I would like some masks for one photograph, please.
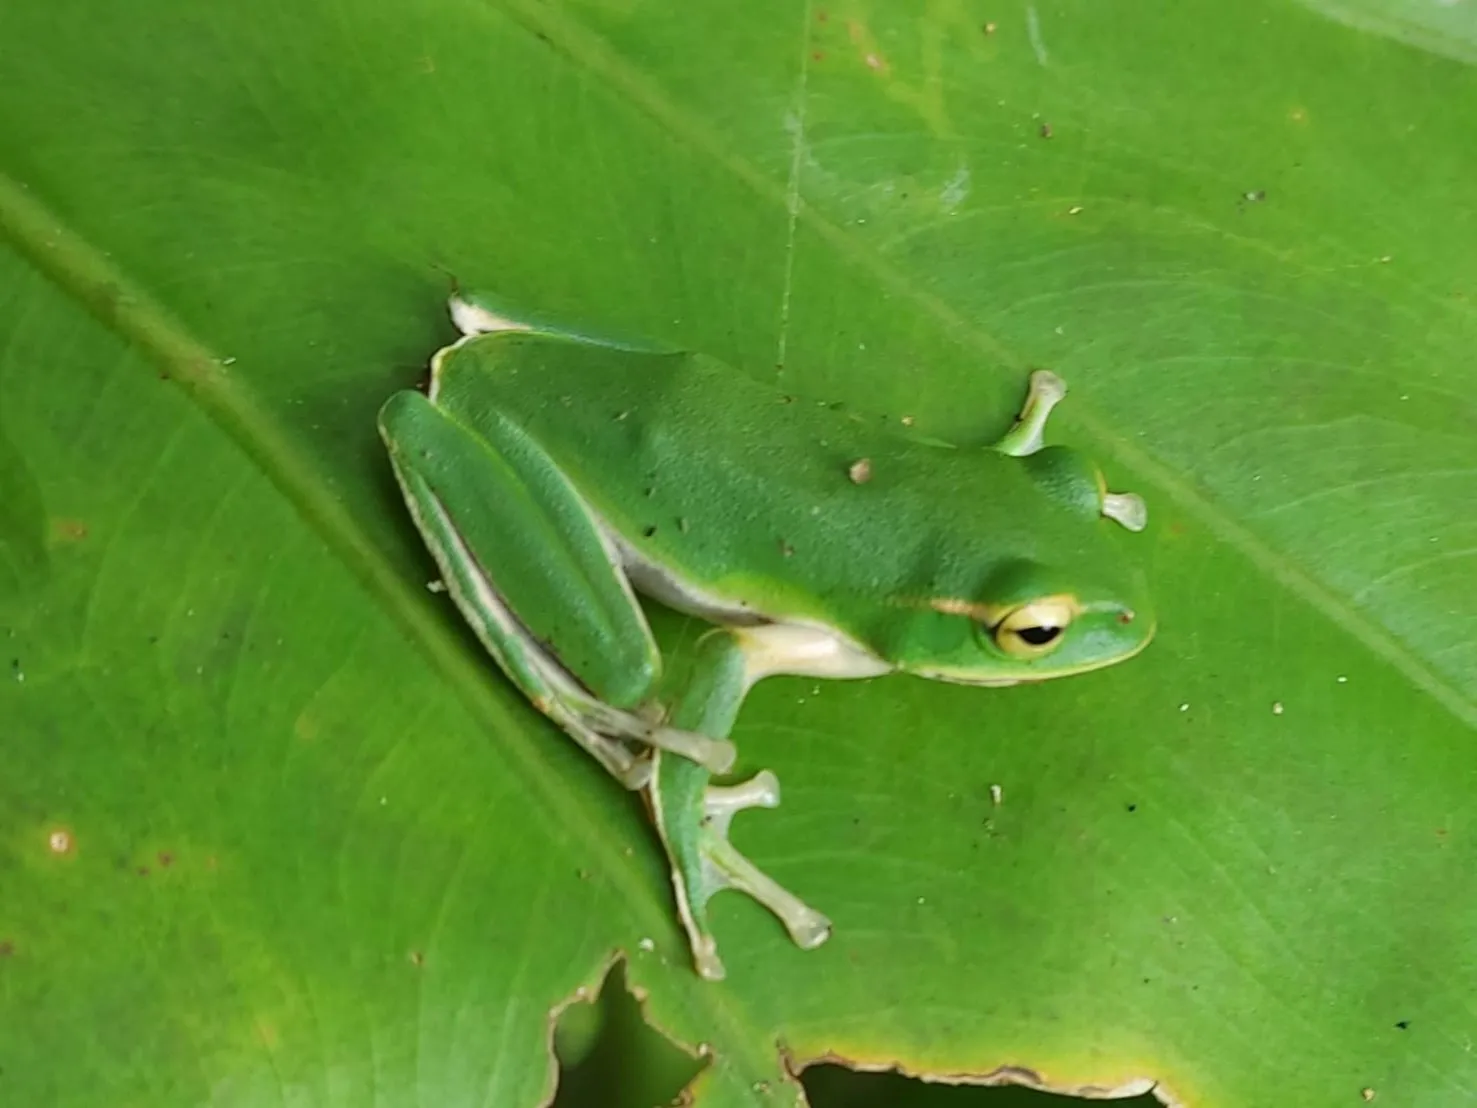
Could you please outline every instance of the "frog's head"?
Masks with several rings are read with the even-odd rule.
[[[994,556],[979,566],[980,576],[969,597],[935,597],[928,604],[953,624],[952,645],[928,663],[907,668],[934,679],[977,685],[1005,685],[1050,679],[1104,667],[1134,656],[1146,647],[1156,631],[1145,579],[1120,548],[1121,530],[1141,531],[1147,522],[1144,502],[1135,494],[1110,493],[1100,469],[1080,452],[1064,447],[1046,447],[1019,459],[1028,482],[1045,495],[1047,510],[1034,513],[1015,535],[1002,535]]]

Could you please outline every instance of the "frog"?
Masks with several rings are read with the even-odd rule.
[[[432,355],[428,387],[397,390],[379,410],[378,428],[411,517],[457,610],[513,686],[625,788],[640,793],[668,858],[677,913],[697,974],[711,981],[726,976],[708,908],[717,892],[738,889],[772,912],[801,949],[818,948],[832,932],[831,920],[756,866],[730,841],[730,823],[740,811],[779,806],[779,779],[771,768],[730,782],[737,754],[730,735],[748,692],[764,678],[864,679],[893,674],[969,686],[1003,687],[1085,673],[1131,659],[1149,644],[1157,627],[1144,575],[1121,545],[1120,532],[1143,531],[1148,511],[1140,495],[1110,491],[1102,471],[1084,452],[1044,442],[1048,416],[1067,394],[1064,382],[1048,369],[1031,372],[1024,402],[1010,429],[986,445],[961,445],[915,431],[907,421],[863,414],[830,400],[801,397],[701,352],[568,325],[491,292],[455,290],[449,311],[460,337]],[[651,630],[651,604],[698,619],[707,630],[678,657],[664,657]]]

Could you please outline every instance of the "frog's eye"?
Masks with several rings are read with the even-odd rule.
[[[996,645],[1007,654],[1021,658],[1040,657],[1055,649],[1061,643],[1065,631],[1077,613],[1078,607],[1072,596],[1060,595],[1040,598],[1014,609],[1006,614],[994,628],[993,632]]]

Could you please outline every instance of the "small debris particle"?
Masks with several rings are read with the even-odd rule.
[[[1347,683],[1348,679],[1346,675],[1339,675],[1336,679],[1338,683],[1342,684]]]
[[[1383,255],[1377,260],[1382,264],[1388,264],[1393,260],[1391,255]]]
[[[1244,192],[1243,197],[1246,201],[1254,203],[1263,202],[1266,198],[1266,191],[1261,189]]]
[[[73,846],[73,840],[71,834],[65,830],[55,830],[49,836],[48,841],[49,847],[53,853],[62,854],[70,852]]]
[[[1130,803],[1126,805],[1127,812],[1132,813],[1136,812],[1138,807],[1137,803]]]
[[[848,470],[848,475],[852,483],[859,485],[867,483],[871,479],[872,473],[870,458],[861,458],[851,464]]]
[[[577,876],[580,881],[589,881],[592,875],[590,871],[581,867],[580,869],[577,869]]]
[[[638,942],[638,947],[641,951],[649,953],[655,951],[655,945],[654,940],[649,937],[643,937]]]
[[[17,682],[24,682],[25,675],[19,658],[12,659],[11,666],[13,671],[14,677]]]
[[[989,791],[993,805],[997,807],[1003,803],[1003,787],[998,784],[990,784]]]
[[[222,359],[220,364],[223,366],[230,366],[235,364],[238,359],[234,356],[230,356]]]
[[[1371,1087],[1364,1087],[1361,1091],[1361,1098],[1366,1102],[1372,1102],[1376,1096],[1375,1090]]]
[[[1402,1019],[1393,1024],[1395,1028],[1403,1031],[1409,1029],[1411,1021]]]
[[[617,413],[613,419],[618,422],[626,420],[630,414],[630,410],[624,410]]]
[[[418,968],[423,966],[425,962],[425,958],[424,953],[418,950],[411,950],[408,957],[411,964]]]
[[[1187,702],[1182,702],[1179,706],[1179,712],[1187,712],[1191,705]]]
[[[426,587],[429,592],[436,594],[447,592],[447,586],[443,580],[439,579],[434,579],[426,582]]]
[[[1067,214],[1074,216],[1081,213],[1084,209],[1082,205],[1074,205],[1068,209]]]
[[[1274,702],[1272,705],[1272,713],[1275,715],[1281,715],[1284,711],[1284,705],[1280,702]]]
[[[926,898],[920,895],[917,899],[917,903],[920,905],[924,905],[926,902]]]
[[[868,67],[874,70],[880,70],[883,66],[883,62],[879,55],[872,53],[868,53],[865,60]]]
[[[781,540],[779,546],[783,557],[787,558],[793,556],[794,550],[793,546],[789,543],[787,541]]]
[[[688,533],[690,525],[686,517],[679,517],[677,521],[677,525],[680,532],[684,534]]]
[[[985,23],[982,28],[985,35],[994,35],[997,30],[997,23],[993,21]]]
[[[905,415],[901,417],[900,421],[904,426],[908,426],[910,427],[914,425],[914,417],[910,415]]]
[[[1050,139],[1053,135],[1051,124],[1044,122],[1040,125],[1039,132],[1040,137],[1044,139]]]
[[[652,537],[656,534],[657,528],[655,525],[649,525],[643,529],[643,536],[648,538]]]

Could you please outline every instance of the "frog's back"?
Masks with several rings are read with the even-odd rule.
[[[880,418],[855,415],[836,406],[789,396],[701,355],[623,350],[538,334],[503,333],[465,342],[441,361],[437,401],[472,424],[492,409],[520,426],[545,450],[602,518],[638,555],[719,597],[769,617],[829,619],[839,610],[878,611],[879,604],[846,606],[846,594],[870,598],[899,615],[930,597],[972,595],[1002,561],[1059,553],[1083,532],[1076,521],[1033,510],[1043,495],[1016,459],[985,449],[958,449],[900,433]],[[876,638],[866,626],[847,628],[863,642]]]

